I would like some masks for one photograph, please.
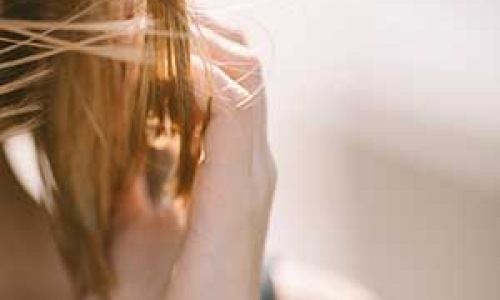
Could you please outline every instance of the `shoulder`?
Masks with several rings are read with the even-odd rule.
[[[0,278],[0,299],[70,299],[69,285],[54,244],[51,237],[49,226],[40,209],[19,182],[9,162],[12,157],[7,157],[2,149],[0,153]]]

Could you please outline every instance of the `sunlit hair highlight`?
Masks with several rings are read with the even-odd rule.
[[[208,118],[196,104],[190,68],[191,43],[186,0],[147,0],[133,1],[133,12],[130,19],[124,16],[124,0],[7,0],[0,3],[0,131],[4,136],[29,129],[34,132],[42,175],[46,188],[43,202],[62,256],[79,294],[93,293],[107,300],[113,283],[113,271],[108,258],[109,235],[114,206],[119,204],[112,201],[139,172],[154,173],[158,167],[148,154],[156,150],[167,151],[175,158],[170,170],[168,184],[150,188],[152,199],[166,198],[177,199],[187,205],[200,156],[201,140]],[[173,141],[176,149],[166,149],[161,140]]]

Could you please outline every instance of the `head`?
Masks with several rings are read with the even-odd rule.
[[[200,140],[207,119],[195,103],[190,67],[190,55],[189,20],[185,0],[2,0],[0,4],[0,131],[4,137],[23,130],[31,130],[35,135],[40,164],[46,189],[43,202],[61,253],[78,291],[83,292],[91,291],[106,297],[113,282],[113,271],[107,256],[113,212],[117,205],[116,196],[126,189],[132,178],[141,172],[152,174],[150,187],[151,199],[175,199],[187,205],[200,155]],[[153,152],[168,151],[173,161],[168,170],[155,164]]]

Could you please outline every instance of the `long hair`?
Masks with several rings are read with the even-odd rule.
[[[162,147],[156,140],[167,138],[177,142],[178,150],[173,152],[175,164],[170,167],[168,185],[161,181],[151,188],[152,199],[157,199],[159,193],[168,192],[169,197],[179,199],[187,204],[200,156],[200,142],[203,129],[208,119],[195,104],[190,64],[189,20],[185,0],[134,0],[133,11],[128,19],[123,12],[124,0],[2,0],[0,4],[0,132],[5,136],[25,129],[34,132],[41,170],[46,190],[42,199],[64,262],[79,294],[93,293],[107,299],[113,282],[113,271],[107,256],[110,239],[111,219],[116,203],[111,200],[140,172],[158,174],[158,167],[148,154]]]

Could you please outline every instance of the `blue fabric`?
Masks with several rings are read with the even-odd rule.
[[[261,285],[261,300],[277,300],[274,285],[271,277],[268,268],[263,268],[262,280]]]

